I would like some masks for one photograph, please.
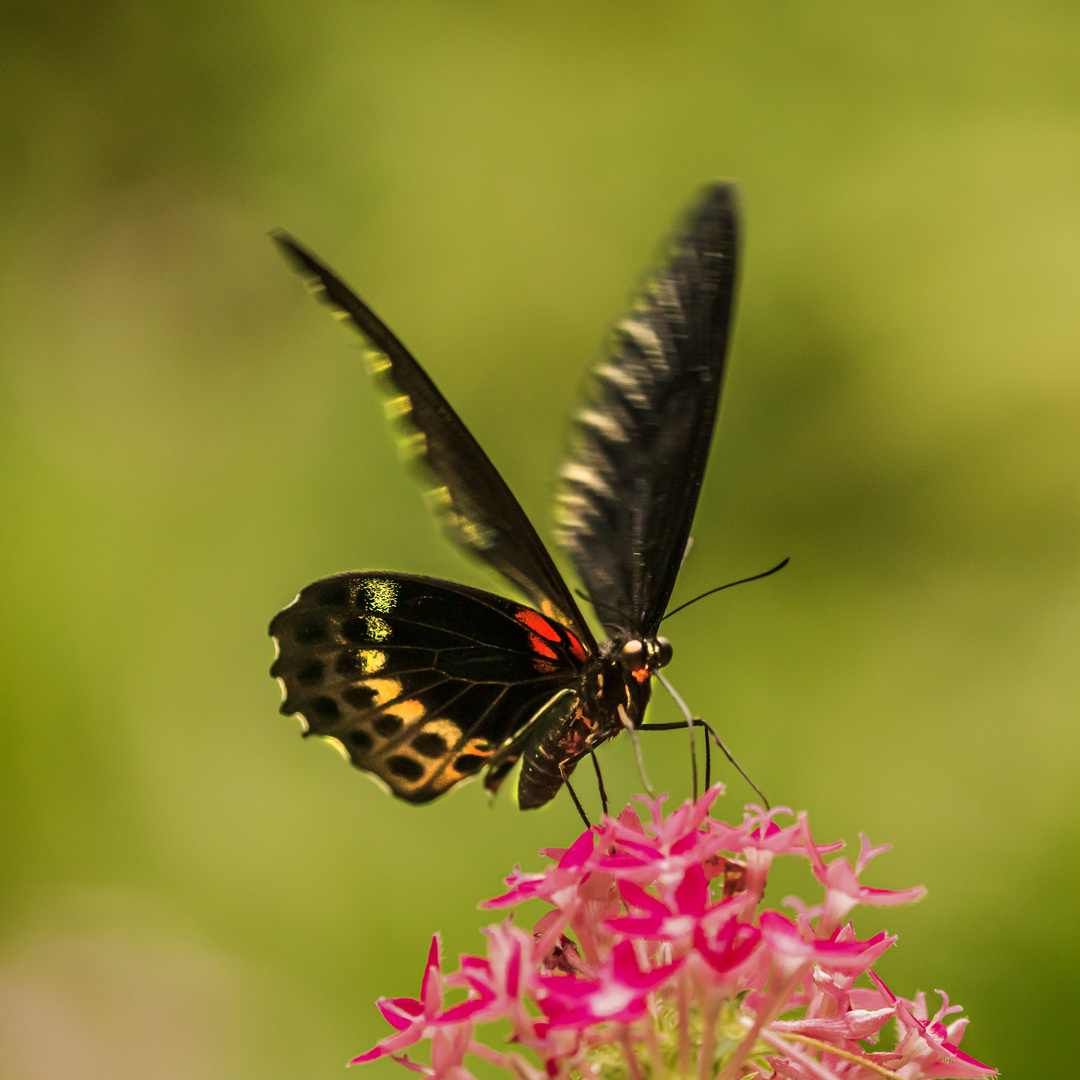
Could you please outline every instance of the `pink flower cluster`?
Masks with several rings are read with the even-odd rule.
[[[990,1077],[996,1072],[957,1049],[967,1023],[947,999],[932,1017],[922,994],[910,1001],[893,994],[870,968],[895,939],[883,932],[860,941],[846,918],[857,904],[888,905],[920,899],[922,887],[897,892],[863,887],[858,879],[868,862],[887,847],[871,847],[864,836],[854,867],[845,858],[823,859],[843,844],[815,844],[804,813],[783,828],[775,819],[790,810],[748,807],[741,824],[730,825],[708,816],[720,786],[664,817],[662,799],[642,799],[649,817],[643,824],[631,807],[583,833],[570,848],[543,851],[554,863],[541,873],[510,875],[509,891],[481,906],[498,909],[540,898],[552,906],[530,932],[506,922],[487,928],[487,956],[463,955],[456,973],[442,974],[437,936],[432,942],[419,998],[379,999],[381,1013],[396,1030],[353,1064],[387,1056],[435,1080],[474,1080],[464,1063],[466,1053],[500,1066],[519,1080],[580,1077],[584,1080],[641,1080],[671,1076],[724,1080],[750,1076],[796,1080],[853,1080]],[[823,903],[810,907],[790,896],[783,901],[796,917],[759,909],[772,859],[779,854],[804,857],[825,893]],[[497,1050],[474,1038],[476,1024],[502,1020],[516,1049]],[[413,1062],[402,1051],[421,1040],[431,1041],[430,1065]],[[894,1021],[894,1049],[877,1049],[879,1032]]]

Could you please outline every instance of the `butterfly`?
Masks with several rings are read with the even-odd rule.
[[[356,767],[381,780],[397,796],[414,803],[426,803],[484,769],[487,790],[494,793],[518,761],[517,801],[524,810],[552,800],[580,760],[619,732],[642,728],[654,677],[672,658],[672,645],[658,633],[687,545],[715,425],[732,315],[739,241],[739,218],[734,185],[719,181],[706,187],[626,316],[617,322],[574,422],[556,501],[558,539],[577,572],[608,639],[598,643],[552,558],[505,481],[418,362],[367,305],[311,252],[282,230],[271,236],[311,291],[363,337],[369,369],[387,392],[386,415],[402,427],[405,454],[421,464],[434,485],[427,497],[452,539],[501,575],[529,604],[447,580],[398,572],[362,571],[337,574],[309,585],[269,624],[279,652],[270,671],[283,686],[282,714],[299,714],[305,732],[335,740]]]

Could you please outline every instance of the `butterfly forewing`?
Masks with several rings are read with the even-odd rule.
[[[722,380],[735,283],[738,241],[736,196],[731,184],[719,183],[708,188],[664,262],[615,331],[608,352],[594,370],[589,396],[575,419],[570,451],[561,475],[557,511],[560,540],[569,553],[603,624],[611,635],[654,636],[674,585],[686,546],[709,451]]]
[[[310,289],[362,334],[369,347],[369,367],[390,389],[386,413],[405,428],[404,446],[407,456],[426,466],[436,481],[427,498],[452,539],[472,554],[487,562],[549,617],[559,621],[592,648],[596,645],[567,587],[522,508],[492,463],[429,377],[399,340],[345,283],[300,244],[284,232],[276,232],[273,239],[305,279]]]
[[[433,579],[401,574],[365,572],[336,575],[310,585],[270,623],[280,653],[271,671],[285,686],[284,714],[301,713],[308,732],[336,739],[357,767],[377,775],[399,796],[413,802],[429,801],[487,764],[498,765],[507,757],[498,753],[561,691],[576,691],[588,653],[579,639],[562,625],[529,608],[493,594]]]

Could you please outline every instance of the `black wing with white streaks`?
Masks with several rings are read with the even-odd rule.
[[[417,361],[385,325],[341,279],[287,233],[279,231],[271,235],[292,266],[302,275],[310,290],[362,335],[370,349],[368,357],[370,371],[388,383],[392,393],[385,404],[388,418],[402,424],[408,432],[402,441],[407,456],[428,467],[438,485],[429,493],[429,501],[453,540],[494,568],[531,600],[541,611],[574,632],[592,650],[596,643],[563,579],[519,503],[477,442]]]
[[[302,715],[306,732],[335,739],[357,767],[381,778],[399,797],[418,803],[429,801],[488,764],[501,773],[519,753],[514,737],[561,691],[577,692],[588,653],[580,641],[559,623],[498,595],[440,580],[404,574],[365,572],[340,574],[309,585],[270,624],[280,652],[270,672],[282,681],[286,693],[281,712]]]
[[[654,636],[672,591],[687,542],[709,452],[722,381],[736,279],[738,217],[734,185],[718,183],[708,188],[669,253],[626,317],[616,325],[610,351],[594,369],[591,390],[575,420],[569,454],[561,475],[557,511],[560,540],[570,555],[604,625],[612,635]]]

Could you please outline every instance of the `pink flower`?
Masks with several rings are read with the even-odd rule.
[[[616,918],[608,921],[607,926],[612,932],[630,937],[653,938],[687,946],[692,942],[695,932],[707,926],[714,927],[735,916],[745,902],[738,895],[714,904],[702,864],[694,864],[685,871],[681,880],[674,890],[663,890],[669,893],[669,899],[663,900],[630,881],[620,882],[619,891],[626,907],[643,911],[645,915]]]
[[[761,930],[755,926],[732,919],[724,924],[718,933],[711,938],[700,928],[695,931],[694,942],[694,956],[702,962],[713,981],[719,979],[730,981],[731,977],[757,950],[762,938]]]
[[[826,888],[826,899],[824,907],[824,923],[829,926],[837,926],[858,903],[882,906],[915,901],[925,896],[925,888],[921,886],[901,891],[868,888],[860,885],[858,878],[872,858],[890,850],[891,844],[872,847],[865,834],[860,833],[860,853],[854,868],[842,856],[826,865],[820,857],[820,849],[814,847],[805,813],[800,814],[799,824],[804,833],[812,868],[816,877]]]
[[[579,977],[571,975],[540,975],[536,981],[540,1006],[552,1027],[579,1028],[606,1021],[627,1024],[640,1018],[645,1012],[650,994],[664,984],[681,965],[677,963],[654,966],[647,964],[642,970],[632,941],[624,940],[615,945],[593,977]]]
[[[351,1060],[348,1064],[359,1064],[392,1054],[425,1038],[432,1039],[443,1027],[454,1026],[460,1031],[469,1018],[484,1005],[480,1000],[469,1001],[442,1012],[442,984],[438,934],[432,940],[422,982],[420,999],[400,998],[379,998],[377,1005],[385,1018],[398,1032],[382,1040],[370,1051]]]
[[[517,868],[505,881],[511,888],[509,892],[480,904],[481,909],[510,906],[530,899],[541,898],[562,907],[569,906],[575,898],[582,876],[581,871],[587,864],[595,842],[594,833],[590,830],[582,834],[569,849],[547,849],[541,853],[552,857],[559,856],[557,864],[543,872],[535,874],[522,874]]]
[[[827,968],[861,972],[866,971],[896,939],[882,932],[867,941],[822,939],[801,930],[799,925],[778,912],[766,911],[760,914],[761,931],[767,947],[773,955],[775,964],[786,974],[812,964]]]
[[[920,991],[913,1002],[896,997],[874,973],[870,972],[870,976],[885,998],[893,1002],[900,1031],[900,1037],[896,1051],[891,1055],[894,1059],[893,1069],[905,1068],[905,1074],[928,1078],[976,1078],[985,1076],[987,1067],[957,1048],[968,1021],[962,1017],[946,1027],[941,1021],[947,1016],[961,1011],[960,1006],[950,1006],[948,996],[942,991],[936,991],[942,999],[942,1005],[933,1018],[929,1018],[925,997]]]
[[[379,999],[379,1010],[395,1030],[353,1064],[388,1056],[433,1080],[475,1080],[463,1063],[468,1054],[495,1065],[517,1080],[636,1080],[673,1073],[728,1080],[748,1075],[795,1080],[870,1080],[885,1075],[911,1080],[976,1080],[996,1073],[958,1048],[967,1023],[947,1000],[931,1018],[922,993],[910,1001],[893,994],[873,972],[873,964],[897,940],[883,931],[859,940],[847,917],[857,904],[879,907],[920,899],[922,888],[894,891],[864,886],[859,880],[872,858],[888,849],[871,847],[864,835],[854,866],[843,856],[824,861],[843,844],[815,844],[805,814],[783,826],[776,819],[791,812],[748,807],[741,823],[729,824],[709,816],[720,786],[664,815],[664,798],[645,800],[643,821],[629,807],[582,834],[569,848],[543,852],[553,863],[540,873],[513,872],[506,893],[480,906],[501,909],[539,898],[551,907],[530,932],[508,921],[486,929],[486,956],[462,956],[457,972],[442,975],[437,939],[432,940],[419,998]],[[825,894],[814,906],[787,897],[794,917],[760,907],[769,871],[775,857],[805,858]],[[510,1026],[510,1049],[496,1049],[477,1037],[476,1027],[493,1022]],[[430,1064],[413,1062],[399,1052],[423,1040],[430,1044]],[[891,1022],[898,1031],[895,1050],[876,1050],[878,1035]],[[444,991],[458,995],[457,1004],[444,1005]]]

